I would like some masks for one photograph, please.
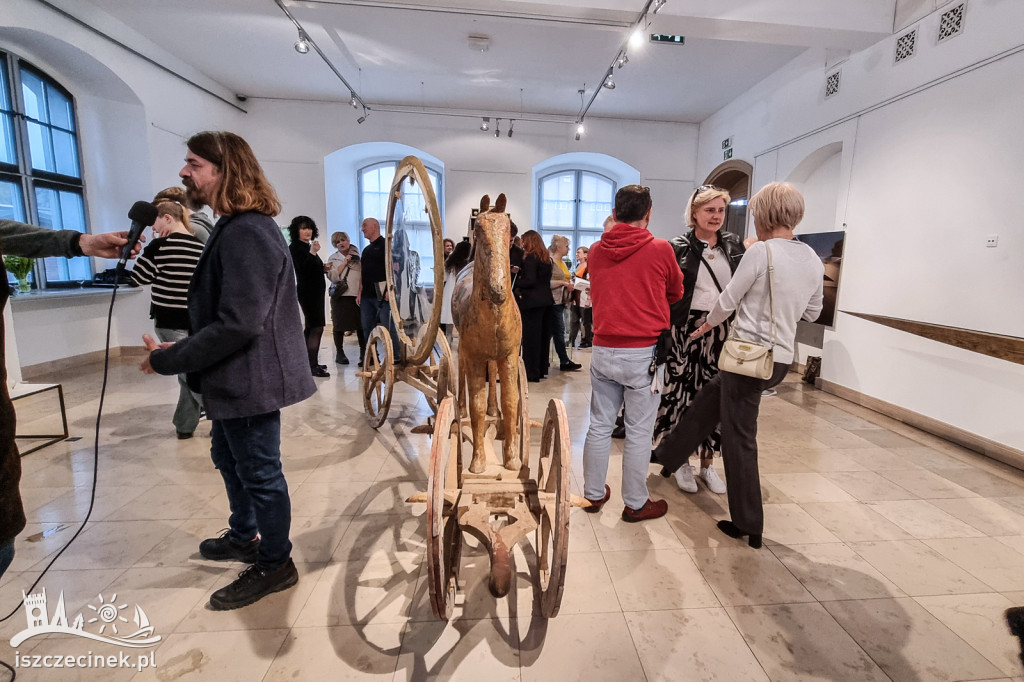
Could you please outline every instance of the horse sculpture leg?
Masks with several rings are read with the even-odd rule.
[[[505,468],[510,470],[517,471],[522,467],[522,462],[519,456],[519,441],[518,424],[519,420],[518,407],[519,394],[518,355],[512,354],[502,359],[497,362],[500,376],[502,413],[504,439],[503,444],[503,459]]]
[[[469,469],[473,473],[482,473],[486,468],[486,458],[484,445],[486,426],[486,389],[485,362],[483,366],[467,367],[466,371],[468,386],[468,399],[472,433],[473,437],[473,455]]]

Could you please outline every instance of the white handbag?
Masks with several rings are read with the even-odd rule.
[[[767,254],[770,308],[771,319],[770,326],[770,346],[739,339],[735,335],[735,324],[730,331],[718,360],[718,368],[722,371],[764,380],[770,378],[774,371],[773,348],[775,344],[774,304],[773,285],[773,267],[770,247],[765,243],[765,249]]]

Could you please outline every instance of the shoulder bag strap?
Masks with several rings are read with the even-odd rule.
[[[767,256],[769,292],[770,310],[770,332],[771,346],[774,347],[776,340],[776,332],[774,316],[774,303],[773,268],[771,249],[767,240],[765,246]]]
[[[701,255],[701,259],[703,263],[706,267],[714,283],[720,294],[723,292],[723,288],[720,284],[712,268],[708,262],[705,258],[702,251]]]

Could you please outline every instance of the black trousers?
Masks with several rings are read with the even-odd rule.
[[[722,455],[727,481],[727,492],[731,519],[734,525],[745,533],[759,535],[763,532],[764,518],[757,457],[757,421],[762,391],[780,384],[788,372],[789,365],[775,362],[773,375],[766,381],[722,371],[702,388],[680,420],[662,440],[655,452],[657,459],[664,467],[663,475],[674,473],[721,422]]]
[[[522,354],[525,370],[528,380],[533,381],[539,381],[547,372],[548,334],[547,311],[550,306],[545,307],[521,309],[522,327]]]

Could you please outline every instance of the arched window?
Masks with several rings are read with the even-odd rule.
[[[549,245],[552,236],[558,233],[570,239],[569,257],[574,258],[574,250],[580,246],[589,246],[600,238],[604,221],[612,210],[616,188],[615,182],[606,176],[593,172],[581,170],[563,170],[540,177],[538,181],[538,215],[536,223],[545,243]]]
[[[0,218],[22,221],[57,230],[72,229],[85,233],[87,229],[74,103],[70,94],[57,83],[23,60],[7,53],[0,52]],[[51,257],[38,260],[30,280],[42,287],[68,282],[92,279],[90,259],[86,257],[71,258]]]
[[[396,222],[406,230],[410,240],[410,249],[420,255],[420,283],[429,285],[433,283],[434,254],[432,233],[424,197],[419,187],[407,184],[402,200],[396,207]],[[387,218],[388,198],[399,160],[389,160],[361,168],[358,172],[359,202],[359,216],[374,217],[380,221],[383,234]],[[428,166],[427,171],[438,204],[442,203],[441,172]],[[361,247],[366,245],[361,233],[357,239]],[[437,208],[443,217],[442,205]]]

